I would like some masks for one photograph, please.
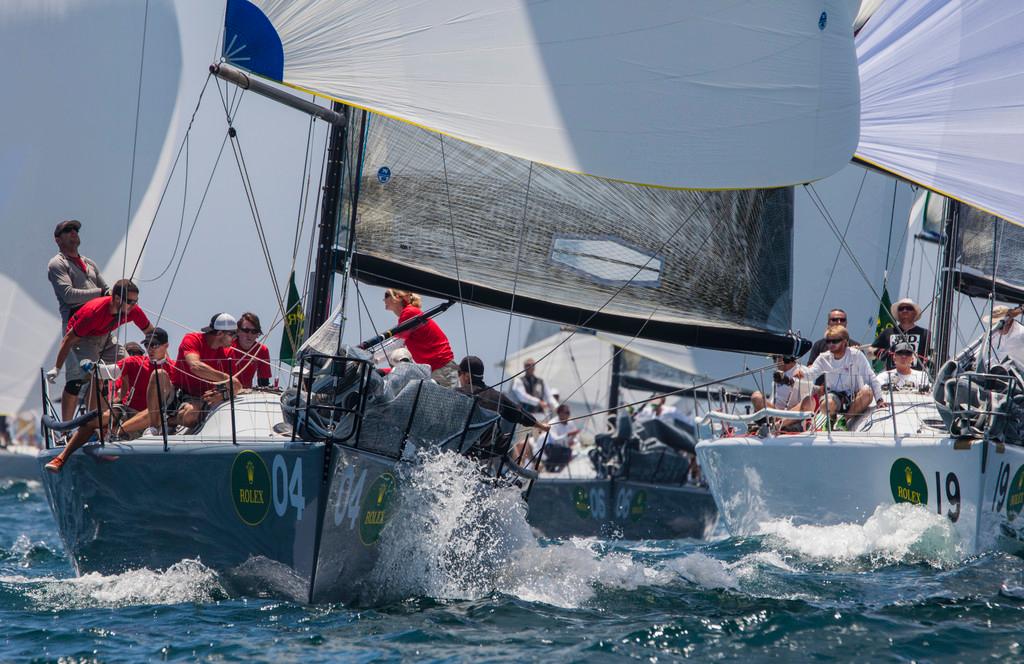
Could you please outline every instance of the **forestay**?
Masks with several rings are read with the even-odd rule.
[[[618,0],[562,0],[556,3],[519,0],[347,0],[228,0],[223,54],[230,63],[275,80],[530,161],[572,171],[635,183],[682,188],[746,188],[784,186],[827,177],[850,160],[857,141],[859,101],[852,27],[856,3],[849,0],[708,0],[629,2]]]
[[[957,0],[911,0],[886,3],[872,15],[856,38],[861,80],[861,134],[856,156],[866,162],[1018,224],[1024,224],[1024,68],[1024,4],[1017,2],[972,2]]]
[[[729,192],[693,192],[642,187],[569,173],[440,136],[401,122],[373,116],[369,125],[360,187],[353,272],[361,280],[429,293],[563,323],[656,340],[711,348],[793,353],[795,340],[786,336],[791,314],[791,263],[793,196],[791,188]]]

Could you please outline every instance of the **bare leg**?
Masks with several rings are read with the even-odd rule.
[[[62,460],[65,460],[86,443],[89,439],[99,428],[101,418],[97,417],[84,424],[77,429],[63,449],[58,455]],[[104,431],[108,430],[110,423],[110,415],[109,411],[102,414]]]
[[[759,391],[755,391],[751,396],[751,401],[754,412],[756,412],[765,408],[767,403],[763,393]]]
[[[871,404],[873,400],[873,395],[869,386],[863,386],[858,391],[850,406],[848,413],[851,417],[857,415],[865,411]]]
[[[65,388],[61,396],[61,417],[63,421],[67,421],[73,418],[78,402],[78,397],[77,392],[70,392]]]

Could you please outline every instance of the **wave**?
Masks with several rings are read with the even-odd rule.
[[[75,578],[8,576],[0,577],[1,584],[27,598],[37,609],[56,610],[91,608],[117,608],[131,606],[210,602],[226,598],[227,594],[220,582],[216,573],[195,560],[184,560],[163,571],[154,571],[145,568],[112,575],[92,573]]]

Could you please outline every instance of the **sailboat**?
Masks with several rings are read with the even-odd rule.
[[[1018,265],[1024,202],[1018,184],[1024,169],[1020,124],[1024,108],[1019,62],[1022,15],[1019,8],[995,3],[921,2],[884,3],[866,22],[857,38],[862,85],[863,116],[858,160],[954,198],[945,202],[940,235],[943,245],[934,347],[935,381],[931,391],[885,393],[890,406],[861,416],[848,431],[823,430],[794,435],[731,435],[701,442],[696,449],[725,525],[734,534],[758,534],[768,522],[782,518],[800,526],[860,523],[899,504],[929,511],[950,521],[966,553],[997,549],[1024,552],[1024,522],[1018,518],[1024,499],[1024,452],[1019,423],[1020,366],[992,359],[988,338],[1000,333],[986,324],[978,341],[954,353],[952,319],[956,292],[989,300],[983,306],[987,314],[996,300],[1018,305],[1024,297]],[[710,419],[734,424],[778,413],[765,412],[748,416],[712,415]]]
[[[857,103],[849,2],[798,1],[774,8],[755,2],[658,3],[641,6],[499,2],[292,2],[227,0],[222,61],[210,68],[216,75],[333,124],[309,324],[316,331],[300,352],[295,383],[282,394],[262,390],[237,395],[211,413],[198,431],[95,446],[70,458],[61,474],[45,476],[46,491],[68,554],[79,573],[165,566],[193,557],[223,574],[301,601],[358,601],[371,597],[381,535],[401,494],[402,470],[421,453],[488,454],[478,445],[497,418],[469,398],[403,370],[379,377],[365,351],[340,344],[343,316],[329,307],[335,268],[363,283],[411,288],[427,294],[635,337],[750,352],[797,352],[808,342],[789,332],[789,274],[774,261],[789,247],[793,183],[827,176],[848,161],[856,138]],[[262,79],[335,100],[328,111]],[[706,193],[672,187],[747,189]],[[778,153],[770,169],[756,154]],[[712,260],[703,249],[709,241],[718,249]]]

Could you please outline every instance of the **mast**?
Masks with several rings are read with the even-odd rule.
[[[342,181],[344,170],[345,143],[347,139],[347,106],[333,101],[332,110],[346,120],[331,126],[323,188],[323,192],[314,275],[307,314],[307,334],[320,328],[329,316],[335,269],[339,252],[346,253],[348,238],[342,247],[338,247],[338,227],[342,204]],[[346,236],[351,229],[346,225]]]
[[[608,407],[610,411],[619,408],[622,361],[622,347],[613,345],[612,348],[613,355],[611,369],[611,378],[609,392],[609,400]]]
[[[959,203],[947,198],[944,205],[945,217],[943,237],[943,253],[940,278],[939,301],[933,338],[934,367],[941,367],[949,358],[949,347],[952,335],[952,327],[955,279],[959,252],[958,222],[959,214]]]

